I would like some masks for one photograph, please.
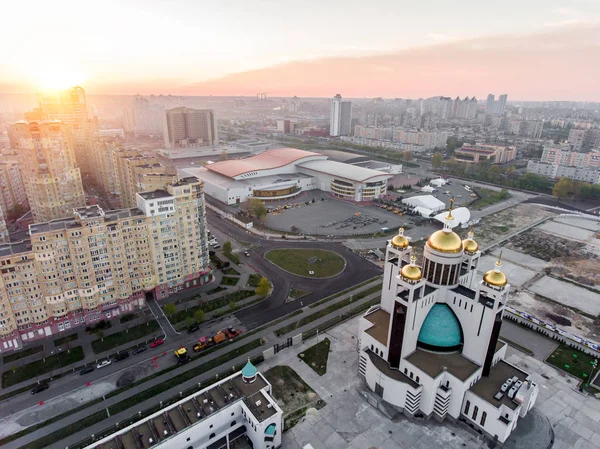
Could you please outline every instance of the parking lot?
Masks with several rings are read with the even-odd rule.
[[[438,190],[432,193],[420,192],[419,190],[411,191],[410,193],[402,194],[402,196],[406,198],[421,195],[433,195],[439,200],[445,203],[445,207],[448,208],[450,203],[450,199],[454,196],[455,200],[455,207],[463,206],[471,202],[474,198],[471,197],[471,193],[465,189],[463,184],[469,184],[465,182],[457,180],[452,180],[451,184],[439,187],[431,186]],[[417,186],[415,189],[419,189]]]

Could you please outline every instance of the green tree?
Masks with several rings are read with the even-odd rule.
[[[174,303],[167,303],[163,308],[163,310],[165,314],[167,317],[171,317],[177,313],[177,309]]]
[[[189,316],[187,318],[186,316],[185,323],[186,327],[188,328],[192,327],[195,323],[195,321],[193,317]]]
[[[231,254],[232,250],[232,245],[230,241],[223,242],[222,249],[225,254]]]
[[[555,183],[552,192],[553,196],[556,196],[559,200],[568,196],[573,190],[573,182],[569,179],[564,177]]]
[[[205,321],[205,312],[202,310],[196,310],[194,314],[194,319],[195,323],[199,324]]]
[[[436,152],[432,157],[432,166],[434,169],[438,169],[441,167],[443,159],[442,156],[440,152]]]
[[[268,294],[270,289],[270,285],[269,282],[267,278],[263,276],[260,280],[257,287],[256,288],[255,293],[260,296],[264,297]]]
[[[507,189],[504,188],[503,187],[499,193],[499,198],[502,199],[506,199],[510,197],[510,195]]]
[[[232,313],[233,312],[238,309],[236,302],[234,301],[230,301],[229,305],[229,309]]]
[[[251,200],[250,207],[253,214],[259,220],[267,216],[267,210],[262,200],[258,199],[259,198],[255,198]]]

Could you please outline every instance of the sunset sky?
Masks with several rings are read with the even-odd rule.
[[[9,2],[3,5],[4,24],[0,28],[0,93],[29,92],[81,83],[89,93],[135,94],[250,95],[263,91],[273,95],[330,96],[338,92],[348,97],[413,97],[438,95],[485,96],[488,92],[507,93],[511,99],[600,101],[600,0],[505,0],[501,2],[432,0],[419,2],[395,0],[356,1],[352,0],[224,0],[211,2],[199,0],[106,0],[102,1],[32,0],[25,2]]]

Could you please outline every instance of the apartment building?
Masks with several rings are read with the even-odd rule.
[[[69,216],[73,209],[85,205],[85,199],[80,171],[77,165],[73,149],[72,136],[69,127],[60,121],[18,121],[11,126],[11,139],[12,147],[22,160],[21,173],[33,218],[37,222],[48,221]]]
[[[215,146],[218,142],[216,121],[213,110],[201,110],[182,107],[166,111],[166,128],[164,133],[165,145],[169,148],[178,148],[192,146]]]
[[[507,122],[507,131],[512,134],[519,136],[535,138],[541,138],[542,133],[543,129],[543,121],[539,120],[526,120],[514,119]]]
[[[430,132],[411,130],[395,129],[394,131],[393,140],[396,142],[419,145],[426,149],[442,148],[446,146],[448,136],[448,132]]]
[[[104,191],[110,194],[119,194],[119,186],[115,168],[115,161],[114,156],[118,148],[115,143],[110,140],[98,139],[94,143],[94,149],[92,159],[93,170],[90,175],[98,185],[99,184]]]
[[[576,129],[574,128],[570,130],[567,141],[572,147],[574,151],[580,151],[582,148],[585,140],[586,134],[586,129]]]
[[[198,178],[188,177],[166,186],[165,190],[139,193],[136,197],[138,207],[123,210],[105,211],[96,205],[74,208],[72,217],[30,225],[30,238],[21,242],[0,244],[0,353],[22,347],[22,342],[46,337],[74,327],[130,312],[143,305],[148,295],[162,300],[177,291],[194,287],[208,282],[211,277],[208,256],[203,185]]]
[[[584,167],[579,166],[557,165],[529,160],[527,167],[527,172],[543,176],[550,178],[557,179],[564,177],[575,180],[596,184],[600,184],[600,168]]]
[[[354,129],[354,137],[378,140],[386,140],[391,141],[393,137],[393,128],[389,127],[365,126],[361,126],[357,125]]]
[[[569,145],[564,145],[559,147],[544,147],[540,162],[543,163],[553,165],[560,165],[587,168],[600,168],[600,150],[597,150],[584,153],[573,151]]]
[[[23,206],[24,210],[29,210],[29,205],[21,172],[19,163],[9,155],[7,158],[4,153],[0,161],[0,208],[5,216],[17,205]]]

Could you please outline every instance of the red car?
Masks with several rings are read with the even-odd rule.
[[[158,339],[154,341],[150,344],[151,349],[152,348],[154,348],[163,344],[164,344],[164,340],[162,339]]]

